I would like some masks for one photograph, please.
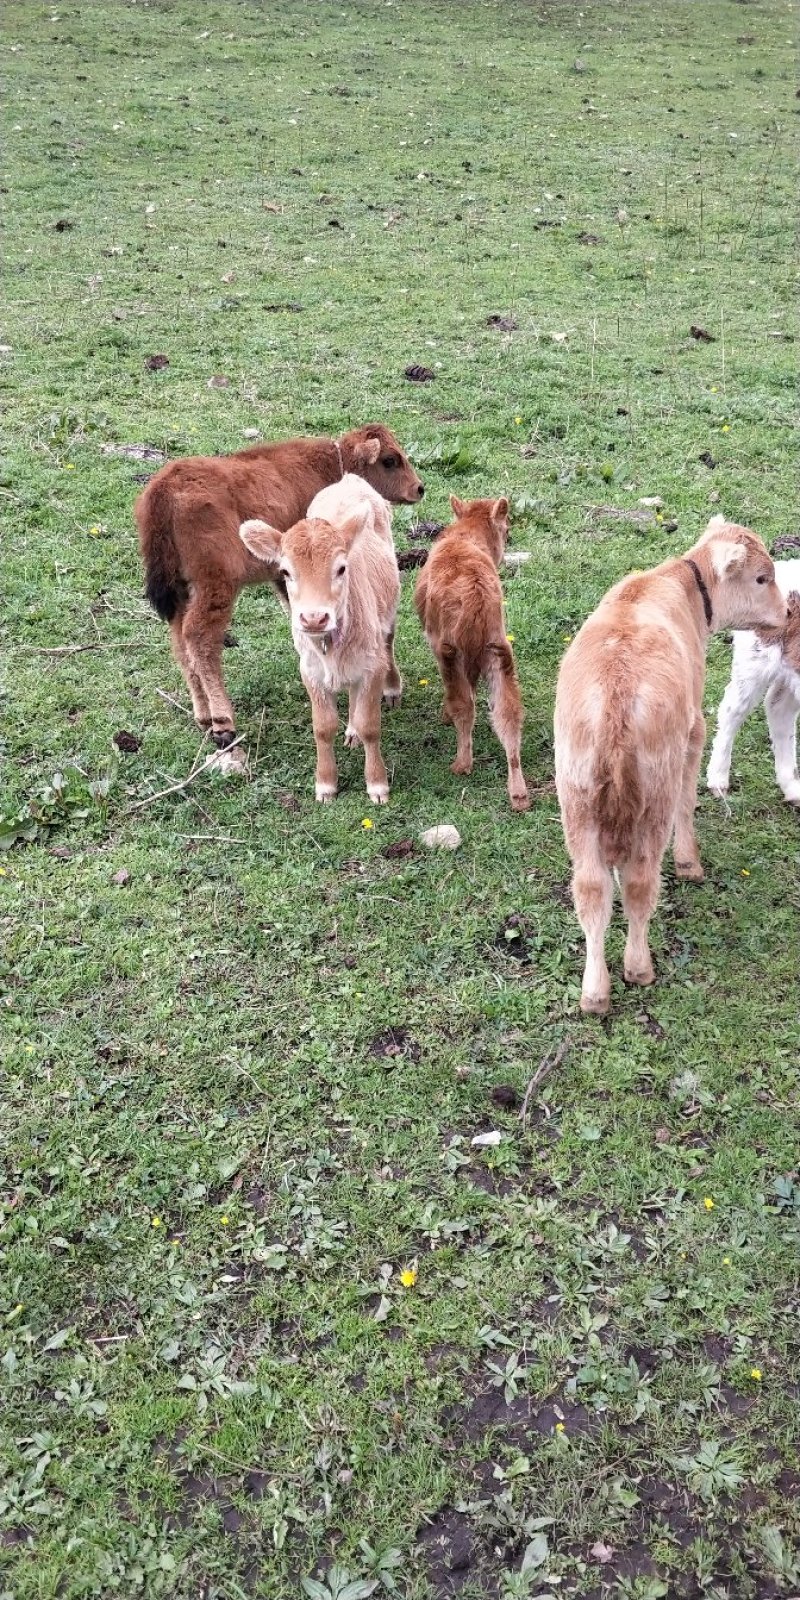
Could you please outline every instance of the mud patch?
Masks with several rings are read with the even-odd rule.
[[[170,365],[169,359],[164,353],[156,353],[145,358],[144,363],[145,369],[149,371],[157,371],[162,370]]]
[[[416,568],[421,568],[427,561],[430,551],[426,548],[420,548],[415,550],[400,551],[397,556],[397,563],[399,571],[404,571]]]
[[[516,319],[511,313],[503,314],[493,313],[486,318],[486,325],[491,328],[504,332],[513,332],[519,327]]]
[[[716,342],[716,338],[707,330],[701,326],[693,324],[690,328],[690,336],[695,340],[704,343]]]
[[[120,752],[134,754],[140,750],[141,742],[135,735],[125,730],[119,730],[113,736],[113,742]]]
[[[426,538],[435,538],[445,527],[444,523],[434,520],[427,520],[414,522],[407,530],[407,537],[413,541],[419,541]]]
[[[458,1594],[466,1581],[474,1564],[476,1552],[473,1535],[465,1516],[446,1506],[418,1533],[418,1544],[431,1588],[437,1600]],[[492,1591],[484,1590],[487,1595]]]
[[[530,926],[520,914],[514,913],[501,925],[494,939],[494,946],[502,955],[522,964],[530,964],[533,959],[529,946]]]
[[[393,1059],[401,1056],[418,1063],[421,1054],[420,1047],[405,1027],[390,1026],[372,1039],[368,1047],[369,1054],[378,1059]]]
[[[392,842],[381,851],[382,856],[388,860],[403,860],[416,853],[416,843],[414,839],[409,838]]]

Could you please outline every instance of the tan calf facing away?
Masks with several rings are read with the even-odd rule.
[[[275,569],[257,560],[238,537],[241,522],[260,517],[284,531],[304,516],[315,493],[352,472],[364,478],[388,501],[416,504],[425,490],[393,434],[381,424],[369,424],[339,437],[300,439],[249,448],[228,456],[187,458],[168,463],[155,475],[139,497],[135,509],[149,601],[170,626],[173,650],[189,688],[195,719],[222,749],[235,739],[233,708],[222,675],[222,647],[237,595],[245,585],[272,581],[280,596],[283,588]]]
[[[463,501],[451,495],[451,506],[458,520],[439,535],[418,580],[415,593],[415,604],[425,635],[437,659],[446,691],[441,719],[455,725],[458,751],[450,769],[457,774],[470,774],[473,764],[472,738],[475,719],[475,690],[481,677],[488,683],[491,724],[505,750],[508,766],[508,793],[513,810],[526,810],[530,802],[521,766],[522,707],[513,654],[505,633],[502,590],[497,569],[504,552],[508,529],[508,499]]]
[[[655,979],[647,932],[659,896],[661,859],[672,837],[677,877],[701,882],[703,874],[694,828],[697,782],[705,734],[702,706],[707,641],[712,631],[783,625],[787,606],[776,585],[773,563],[762,541],[751,531],[715,516],[697,544],[683,557],[669,559],[653,570],[625,578],[609,592],[583,626],[563,658],[557,682],[555,714],[555,775],[567,847],[572,860],[574,905],[587,942],[580,1009],[603,1014],[610,1004],[610,980],[603,947],[612,909],[614,872],[618,874],[628,929],[623,971],[627,983],[647,985]]]
[[[315,790],[317,801],[331,801],[337,792],[338,779],[333,747],[338,727],[337,694],[345,689],[350,693],[346,741],[351,747],[363,742],[365,753],[365,780],[369,799],[378,804],[388,801],[389,783],[380,748],[382,696],[397,704],[402,687],[391,650],[400,589],[399,574],[391,541],[374,526],[372,506],[357,499],[348,517],[333,522],[317,517],[304,519],[284,533],[257,519],[242,523],[241,540],[256,559],[269,564],[286,585],[293,639],[299,657],[302,680],[309,696],[317,755]],[[395,676],[388,684],[391,667]]]

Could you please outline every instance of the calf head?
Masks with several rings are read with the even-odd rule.
[[[283,533],[257,518],[242,523],[239,530],[242,541],[254,557],[275,568],[275,577],[285,585],[293,631],[324,643],[341,631],[346,616],[348,559],[353,543],[364,526],[363,515],[355,514],[335,526],[320,518],[304,519]]]
[[[465,502],[454,495],[450,496],[450,503],[457,520],[457,526],[465,535],[477,537],[488,550],[496,565],[500,564],[506,545],[509,528],[509,504],[506,497],[495,499],[481,499]]]
[[[424,494],[424,487],[394,435],[382,424],[370,424],[343,435],[339,442],[344,470],[353,472],[364,478],[386,499],[394,503],[416,504]]]
[[[787,604],[776,583],[774,564],[762,540],[752,530],[725,521],[724,517],[718,516],[711,520],[694,553],[703,557],[711,578],[710,589],[714,628],[753,629],[759,625],[782,627],[787,617]]]

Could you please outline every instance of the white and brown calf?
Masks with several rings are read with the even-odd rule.
[[[369,798],[380,805],[388,800],[389,782],[380,749],[382,699],[385,689],[395,704],[402,688],[395,666],[396,681],[389,686],[391,645],[400,590],[399,574],[390,535],[376,529],[374,507],[361,495],[347,516],[334,522],[317,516],[301,520],[284,533],[255,518],[240,526],[241,539],[253,556],[273,567],[286,587],[293,639],[299,657],[301,676],[310,699],[317,754],[315,789],[317,801],[328,802],[337,794],[338,782],[333,746],[338,727],[337,694],[346,689],[350,695],[346,742],[351,746],[363,743],[365,751],[365,780]]]
[[[731,757],[736,734],[749,713],[763,700],[773,749],[777,782],[789,804],[800,806],[800,778],[797,765],[796,727],[800,706],[800,559],[775,562],[775,581],[789,603],[789,617],[783,629],[757,629],[752,632],[737,632],[734,636],[731,678],[717,713],[717,730],[713,743],[706,776],[707,787],[716,795],[725,795],[729,787]]]

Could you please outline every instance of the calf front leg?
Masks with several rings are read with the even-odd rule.
[[[735,664],[734,671],[719,707],[717,715],[717,728],[711,751],[706,774],[706,787],[719,796],[728,793],[733,745],[737,734],[745,719],[764,697],[766,682],[760,674],[753,678],[737,677]]]
[[[370,800],[377,804],[385,804],[389,797],[388,775],[380,750],[381,710],[385,670],[382,666],[380,671],[357,687],[351,709],[352,722],[356,734],[363,743],[365,751],[365,783]]]
[[[334,741],[338,727],[338,715],[335,696],[304,679],[311,706],[313,729],[317,755],[315,781],[315,796],[318,802],[329,803],[336,795],[338,787],[338,777],[334,751]]]
[[[796,747],[796,725],[800,702],[788,686],[775,683],[766,695],[765,707],[775,762],[776,778],[785,798],[789,803],[800,806],[800,781],[798,777]]]
[[[694,813],[697,801],[697,782],[705,737],[705,720],[699,712],[695,718],[689,739],[675,818],[674,845],[674,856],[676,876],[690,881],[701,882],[704,876],[694,829]]]

